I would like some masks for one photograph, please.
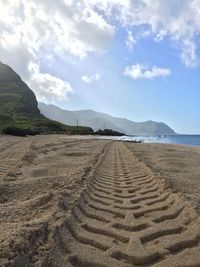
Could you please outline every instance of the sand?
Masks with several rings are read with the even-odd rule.
[[[87,176],[102,154],[105,147],[106,141],[84,140],[80,140],[58,136],[40,136],[36,137],[19,138],[9,137],[1,137],[0,142],[0,238],[0,266],[37,266],[44,262],[50,251],[54,247],[59,230],[65,219],[66,214],[70,211],[71,207],[77,199],[86,182],[89,177]]]
[[[184,196],[193,206],[198,212],[200,215],[200,147],[191,146],[185,145],[179,145],[157,144],[134,144],[129,142],[127,143],[129,147],[136,156],[148,166],[157,174],[161,177],[165,179],[165,181],[169,187],[182,193]]]
[[[189,202],[177,189],[183,183],[184,178],[177,179],[175,183],[168,186],[168,180],[161,176],[155,168],[147,167],[146,160],[149,166],[148,155],[144,161],[140,159],[149,153],[145,152],[146,147],[142,144],[133,144],[103,140],[73,138],[58,136],[41,136],[24,138],[0,137],[0,157],[1,161],[0,172],[0,266],[62,266],[86,266],[90,267],[121,266],[200,266],[200,220],[196,210],[192,207],[193,201]],[[173,147],[181,156],[183,147]],[[166,153],[159,147],[159,153]],[[198,150],[193,152],[195,158]],[[193,180],[189,181],[193,185]],[[190,189],[192,194],[192,185]]]

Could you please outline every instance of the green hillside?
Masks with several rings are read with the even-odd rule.
[[[39,133],[62,133],[67,132],[85,134],[92,133],[92,129],[88,127],[80,127],[68,126],[64,124],[48,119],[41,114],[38,108],[38,104],[35,95],[31,89],[25,84],[17,73],[12,70],[9,66],[4,64],[0,62],[0,133],[7,127],[16,127],[22,129],[27,129],[35,131]]]

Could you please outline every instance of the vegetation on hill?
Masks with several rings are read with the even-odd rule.
[[[125,134],[117,131],[115,131],[111,129],[105,129],[103,130],[99,130],[94,133],[96,135],[111,136],[122,136]]]
[[[31,90],[22,80],[18,74],[13,71],[10,67],[0,62],[0,132],[7,134],[21,135],[22,136],[29,134],[44,133],[59,133],[82,134],[89,134],[94,131],[89,127],[80,127],[70,126],[51,120],[47,119],[44,115],[40,114],[40,110],[38,108],[38,104],[35,95]]]
[[[37,101],[35,96],[34,94],[25,83],[21,80],[20,76],[16,73],[8,66],[4,64],[0,63],[0,112],[1,114],[5,114],[11,116],[11,118],[16,116],[35,117],[41,116],[37,105]]]

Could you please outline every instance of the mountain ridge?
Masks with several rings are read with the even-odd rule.
[[[91,128],[85,127],[79,127],[78,132],[76,127],[72,127],[53,120],[51,120],[42,115],[38,107],[38,103],[36,97],[34,93],[15,71],[9,66],[5,64],[0,61],[0,133],[6,133],[25,134],[25,129],[27,133],[62,133],[68,132],[75,133],[81,133],[88,134],[93,132]]]
[[[157,122],[150,120],[142,122],[135,122],[125,118],[118,118],[102,112],[98,112],[91,109],[70,111],[56,106],[52,104],[47,104],[39,102],[38,106],[42,114],[51,119],[64,123],[64,124],[77,125],[77,120],[80,125],[91,127],[95,130],[106,128],[112,129],[116,131],[123,132],[128,135],[135,135],[144,134],[150,135],[171,134],[176,134],[174,130],[172,129],[166,124],[162,122]]]

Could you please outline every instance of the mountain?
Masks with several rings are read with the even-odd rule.
[[[7,65],[0,62],[0,133],[7,127],[17,127],[21,129],[27,129],[45,133],[50,133],[54,132],[59,133],[67,131],[77,131],[76,127],[67,126],[58,122],[50,120],[40,113],[40,111],[38,108],[38,103],[35,95],[33,92],[20,77],[14,70]],[[79,131],[83,131],[85,133],[89,133],[93,130],[85,127],[79,127]]]
[[[12,117],[16,115],[22,116],[35,117],[41,116],[37,105],[37,101],[35,96],[34,94],[29,88],[21,79],[19,75],[12,70],[9,66],[4,64],[0,62],[0,112],[1,114],[5,114]]]
[[[91,110],[70,111],[64,110],[54,105],[48,105],[44,103],[39,103],[39,108],[42,114],[49,118],[60,122],[66,124],[73,125],[77,125],[77,121],[78,119],[78,124],[90,127],[94,130],[103,129],[103,128],[112,129],[116,131],[122,132],[128,135],[139,135],[143,134],[150,135],[175,134],[174,130],[173,130],[167,125],[161,122],[148,121],[144,122],[134,122],[130,120],[123,118],[117,118],[104,113],[102,113]]]

